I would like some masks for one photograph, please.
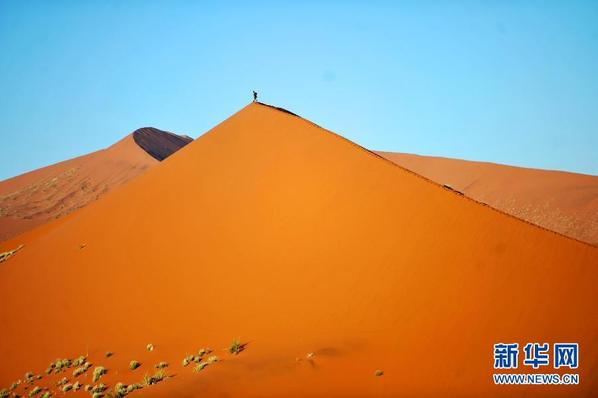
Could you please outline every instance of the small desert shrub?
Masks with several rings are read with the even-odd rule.
[[[381,370],[376,370],[374,373],[375,376],[380,376],[384,375],[384,372]]]
[[[98,381],[103,375],[107,373],[107,371],[104,367],[100,366],[99,366],[95,368],[93,372],[93,376],[92,380],[94,383]]]
[[[135,384],[127,385],[119,382],[115,385],[113,394],[109,392],[108,397],[118,398],[122,398],[126,396],[136,390],[143,388],[144,387],[140,384]]]
[[[105,356],[108,358],[114,355],[113,354],[113,353],[109,351],[105,353]]]
[[[146,386],[156,384],[161,381],[166,377],[163,371],[164,370],[158,370],[154,375],[150,376],[146,375],[144,376],[143,385]]]
[[[36,386],[29,392],[29,396],[32,397],[38,394],[42,391],[40,387]]]
[[[192,362],[199,363],[201,362],[204,356],[211,353],[213,351],[209,348],[204,348],[200,349],[197,355],[193,356],[190,357]]]
[[[68,392],[68,391],[72,390],[73,386],[72,384],[68,383],[66,384],[62,387],[62,391],[64,392]]]
[[[24,377],[26,382],[27,382],[31,383],[33,380],[33,376],[34,376],[32,372],[27,372]]]
[[[61,380],[57,381],[56,385],[59,386],[64,385],[68,383],[68,379],[65,377],[64,376]]]
[[[127,393],[130,393],[136,390],[144,388],[142,384],[132,384],[127,386]]]
[[[10,390],[14,390],[18,387],[18,383],[16,382],[15,382],[11,384],[10,389]],[[0,397],[1,398],[1,395]]]
[[[87,369],[84,367],[79,367],[73,370],[73,376],[76,377],[77,377],[84,373]]]
[[[76,367],[82,366],[86,361],[86,357],[84,356],[79,356],[78,358],[73,361],[72,365]]]
[[[57,360],[57,362],[55,364],[55,369],[59,371],[61,371],[65,369],[70,367],[72,364],[71,360],[67,359],[63,359],[61,360]]]
[[[207,355],[213,352],[214,351],[210,348],[204,348],[199,351],[198,355],[205,356],[203,355]]]
[[[140,367],[141,365],[138,361],[134,360],[132,360],[129,366],[130,370],[134,370]]]
[[[95,392],[97,393],[92,393],[92,398],[103,398],[104,396],[105,395],[101,392]]]
[[[40,397],[41,398],[49,398],[51,397],[51,393],[48,391],[44,392]]]
[[[69,359],[57,359],[57,360],[49,365],[48,369],[46,369],[46,373],[49,374],[52,372],[56,374],[61,372],[67,368],[71,367],[74,363]]]
[[[150,343],[151,344],[147,344],[146,349],[150,352],[152,352],[154,349],[154,345]]]
[[[193,361],[194,357],[195,356],[189,355],[183,359],[182,363],[185,368],[187,366]]]
[[[102,383],[101,383],[97,385],[93,387],[92,386],[91,392],[94,393],[102,393],[108,388]]]
[[[87,384],[86,386],[85,384],[84,390],[88,392],[91,392],[93,388],[91,385]]]
[[[207,362],[211,364],[214,363],[215,363],[219,361],[219,358],[217,356],[213,355],[213,356],[208,357]]]
[[[3,390],[0,390],[0,398],[8,398],[9,396],[9,391],[5,389],[1,389]]]
[[[114,392],[112,395],[116,398],[121,398],[127,395],[128,393],[127,386],[124,384],[120,382],[116,384],[114,388]]]
[[[229,347],[229,353],[233,354],[234,355],[238,355],[243,349],[243,347],[239,339],[233,339]]]
[[[155,365],[156,369],[162,369],[168,367],[168,363],[166,362],[161,362]]]
[[[81,387],[81,383],[77,381],[73,384],[73,389],[74,391],[78,391]]]
[[[74,368],[73,375],[75,377],[77,377],[86,372],[92,365],[92,364],[88,362],[84,362],[83,365],[75,369]]]
[[[193,368],[194,372],[201,372],[204,368],[208,366],[208,363],[206,362],[200,362]]]

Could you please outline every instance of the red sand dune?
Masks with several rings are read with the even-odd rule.
[[[158,166],[56,224],[0,244],[0,251],[24,244],[24,248],[0,266],[0,324],[1,386],[7,386],[27,371],[42,372],[51,360],[88,353],[93,363],[108,367],[105,383],[138,381],[157,361],[168,361],[171,379],[132,394],[149,397],[489,397],[540,396],[585,397],[598,395],[597,248],[534,226],[449,191],[303,119],[260,104],[251,104]],[[498,342],[579,342],[580,348],[579,386],[536,386],[508,387],[492,385],[493,345]],[[182,358],[203,346],[212,346],[224,361],[197,374],[181,365]],[[238,357],[222,352],[234,336],[249,344]],[[145,364],[136,373],[125,369],[132,358]],[[147,342],[157,345],[154,352],[144,351]],[[108,360],[101,356],[108,349],[116,354]],[[384,370],[384,376],[373,376],[376,369]]]
[[[446,184],[472,198],[505,212],[532,223],[568,236],[594,245],[598,245],[598,176],[587,175],[564,172],[516,167],[490,163],[388,152],[375,152],[391,161],[441,184]]]
[[[191,141],[189,137],[177,135],[153,128],[143,128],[137,130],[120,141],[106,149],[95,152],[36,170],[0,182],[0,241],[10,238],[46,222],[69,213],[90,203],[116,187],[121,185],[158,163]]]

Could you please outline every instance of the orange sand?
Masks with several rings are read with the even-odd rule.
[[[535,224],[585,242],[598,245],[598,176],[516,167],[483,162],[477,162],[454,159],[387,152],[376,152],[380,155],[399,165],[411,170],[441,184],[447,184],[476,200]]]
[[[109,148],[26,173],[0,182],[0,241],[18,235],[50,220],[61,217],[96,200],[104,194],[128,181],[158,163],[161,157],[166,157],[191,141],[190,137],[180,136],[151,128],[144,128],[135,131]],[[152,157],[156,153],[163,156]]]
[[[123,370],[132,358],[148,365],[167,360],[175,377],[132,396],[163,397],[431,397],[598,396],[597,249],[518,220],[449,191],[302,119],[259,104],[251,104],[164,162],[97,201],[55,224],[0,244],[0,250],[25,243],[23,250],[0,266],[0,356],[0,386],[7,386],[28,371],[41,372],[54,359],[89,352],[93,362],[112,369],[105,382],[128,381],[140,375]],[[493,386],[492,345],[496,342],[579,342],[581,349],[579,386]],[[225,359],[220,365],[197,375],[179,364],[185,354],[210,345]],[[221,352],[235,336],[250,344],[237,358]],[[112,359],[100,359],[106,349],[116,353]],[[147,342],[157,345],[154,353],[145,352]],[[303,359],[308,352],[316,353],[313,362]],[[384,376],[374,377],[375,369],[384,370]]]

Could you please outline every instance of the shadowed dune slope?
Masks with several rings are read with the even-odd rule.
[[[391,161],[441,184],[446,184],[474,199],[522,219],[562,234],[594,245],[598,245],[598,176],[585,175],[565,172],[524,168],[481,162],[389,152],[375,152]]]
[[[145,127],[137,130],[132,133],[134,141],[144,150],[150,155],[158,161],[162,161],[175,152],[192,141],[192,138],[187,136],[181,136],[149,127]]]
[[[143,128],[137,130],[120,141],[108,148],[26,173],[0,182],[0,241],[22,233],[48,221],[65,215],[96,200],[107,192],[135,177],[184,146],[193,139],[185,136],[180,136],[153,128]]]
[[[42,234],[27,234],[0,245],[0,250],[25,243],[25,247],[0,267],[0,354],[3,359],[0,384],[7,385],[26,371],[39,371],[55,358],[112,351],[123,365],[136,358],[145,363],[140,375],[159,361],[168,361],[173,378],[134,394],[150,397],[224,397],[397,397],[491,397],[536,396],[586,397],[598,394],[597,249],[536,227],[459,196],[301,118],[258,104],[250,104],[165,162],[78,212]],[[580,343],[580,386],[501,387],[492,385],[493,343],[526,341]],[[198,374],[179,365],[185,354],[210,345],[225,361]],[[250,344],[239,356],[231,357],[221,351],[235,336]],[[130,381],[130,372],[108,372],[105,382]],[[138,357],[150,341],[157,349]],[[384,376],[374,377],[375,369],[384,370]],[[305,360],[307,353],[315,353],[313,361]]]

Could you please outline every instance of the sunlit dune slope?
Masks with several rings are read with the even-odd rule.
[[[97,199],[107,192],[135,177],[190,142],[191,138],[170,133],[153,128],[143,128],[137,130],[109,148],[29,172],[0,182],[0,240],[5,240],[53,219],[63,216]]]
[[[481,162],[389,152],[375,152],[399,165],[411,170],[441,184],[446,184],[474,199],[522,219],[568,236],[594,245],[598,245],[598,176],[585,175],[565,172],[524,168]]]
[[[6,386],[27,371],[41,372],[54,359],[89,353],[95,364],[119,367],[105,376],[105,383],[132,382],[159,361],[169,361],[172,378],[133,394],[150,397],[437,397],[592,396],[598,394],[597,249],[518,220],[449,191],[303,119],[260,104],[251,104],[158,166],[36,236],[25,235],[0,245],[0,250],[25,243],[23,250],[0,266],[1,386]],[[547,386],[506,387],[493,385],[493,343],[527,342],[579,342],[580,348],[579,386]],[[210,345],[224,361],[197,374],[179,364],[185,355]],[[235,336],[249,344],[239,356],[231,356],[222,351]],[[138,358],[145,366],[135,373],[125,370],[129,360]],[[113,361],[100,359],[106,349],[115,353]],[[156,344],[155,352],[144,352],[146,343]]]

